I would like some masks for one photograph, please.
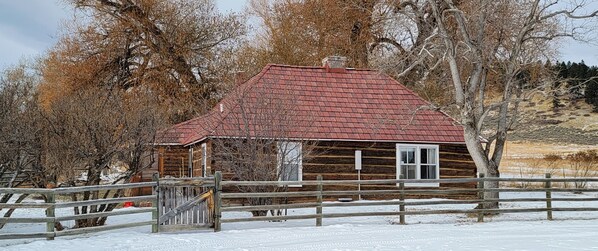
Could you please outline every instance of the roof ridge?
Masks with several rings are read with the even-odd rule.
[[[326,67],[320,66],[304,66],[294,65],[280,64],[270,63],[266,65],[268,66],[266,67],[271,66],[284,68],[288,68],[307,69],[326,69]],[[380,71],[375,69],[359,68],[355,68],[347,67],[344,69],[351,71],[361,71],[376,72],[380,72]]]

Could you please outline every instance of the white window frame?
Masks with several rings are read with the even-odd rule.
[[[202,143],[201,145],[202,155],[201,165],[202,169],[202,177],[207,177],[207,145],[206,143]]]
[[[435,149],[436,155],[436,180],[440,179],[440,172],[439,145],[423,144],[396,144],[396,178],[399,179],[401,172],[401,149],[408,148],[415,148],[416,154],[415,152],[416,175],[417,179],[421,179],[421,149]],[[428,187],[439,187],[439,183],[405,183],[405,186]],[[396,186],[399,186],[398,182]]]
[[[277,173],[280,173],[280,169],[282,164],[281,161],[283,161],[282,158],[280,149],[280,145],[285,144],[295,144],[298,146],[299,156],[292,162],[296,162],[298,166],[298,180],[296,181],[302,181],[303,179],[302,164],[303,155],[302,150],[302,142],[296,141],[279,141],[281,142],[277,142]],[[302,185],[298,184],[300,185],[288,185],[288,187],[302,187]],[[281,174],[279,177],[279,181],[283,181],[282,176]]]

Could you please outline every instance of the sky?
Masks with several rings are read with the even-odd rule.
[[[72,11],[64,2],[64,0],[0,0],[0,69],[16,64],[21,60],[34,58],[42,54],[50,48],[57,40],[60,29],[64,22],[73,16]],[[566,40],[561,43],[559,50],[561,55],[559,60],[578,62],[582,60],[591,65],[598,65],[598,43],[590,45],[570,40]],[[247,0],[216,0],[217,7],[221,12],[236,11],[243,11]]]

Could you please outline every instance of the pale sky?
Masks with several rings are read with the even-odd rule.
[[[72,11],[64,2],[64,0],[0,0],[0,69],[18,63],[20,59],[24,59],[33,58],[44,53],[48,49],[56,42],[59,29],[64,21],[70,18]],[[578,62],[583,60],[590,65],[598,65],[598,45],[588,45],[573,41],[568,40],[561,43],[559,50],[561,55],[560,60]],[[216,0],[217,5],[220,10],[224,12],[231,11],[241,11],[245,6],[247,0]]]

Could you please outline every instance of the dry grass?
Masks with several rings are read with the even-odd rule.
[[[598,176],[598,166],[595,162],[589,161],[583,161],[574,157],[581,152],[586,152],[594,150],[598,150],[598,146],[590,145],[561,145],[542,143],[518,142],[509,142],[500,168],[501,173],[506,176],[522,178],[535,178],[544,177],[545,173],[550,173],[554,177],[562,177],[566,178],[581,177],[593,177]],[[509,184],[512,186],[523,188],[539,187],[544,184],[525,182]],[[567,183],[555,184],[555,186],[570,187],[568,186],[580,187],[586,185],[582,183],[566,184]]]

